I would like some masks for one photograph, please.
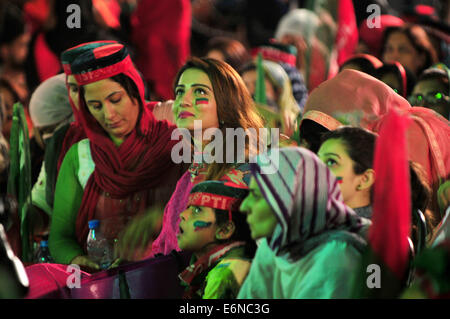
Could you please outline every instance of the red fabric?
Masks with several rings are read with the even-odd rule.
[[[70,283],[74,283],[74,280],[68,276],[75,275],[75,272],[67,271],[69,266],[67,265],[42,263],[44,264],[37,264],[31,265],[25,268],[29,282],[29,290],[25,298],[28,299],[34,299],[42,297],[49,293],[57,291],[59,289],[67,286],[68,278]],[[90,274],[80,270],[80,281],[91,276]]]
[[[428,182],[432,187],[435,192],[440,182],[450,178],[450,149],[449,145],[450,135],[450,122],[443,117],[432,110],[421,107],[413,107],[404,111],[413,121],[409,126],[407,132],[408,159],[420,164],[427,173]],[[386,119],[381,118],[373,130],[377,132]]]
[[[404,24],[403,20],[395,16],[389,15],[380,15],[380,26],[378,29],[377,27],[369,28],[368,21],[364,20],[361,24],[359,28],[359,36],[367,45],[371,54],[377,57],[381,57],[381,51],[383,35],[384,32],[387,27],[396,26],[400,26]]]
[[[59,59],[50,49],[45,41],[44,34],[42,33],[37,36],[35,47],[34,50],[34,55],[35,57],[37,72],[41,83],[42,82],[51,77],[58,74],[61,69],[61,64]]]
[[[392,108],[409,110],[411,107],[407,100],[406,100],[394,91],[386,84],[367,74],[356,70],[345,69],[332,79],[326,81],[310,94],[304,108],[302,121],[306,119],[314,121],[319,124],[330,130],[334,130],[343,124],[359,126],[372,131],[380,118]]]
[[[373,250],[399,279],[403,281],[409,258],[409,249],[408,236],[410,236],[411,220],[410,180],[408,163],[406,134],[407,126],[410,121],[407,116],[400,114],[393,109],[388,113],[379,133],[375,147],[374,164],[374,169],[376,173],[376,179],[374,187],[374,191],[372,225],[369,232],[369,242]]]
[[[31,26],[31,33],[38,29],[44,24],[48,17],[50,11],[49,0],[29,0],[24,4],[23,9],[26,20],[30,22]]]
[[[108,27],[116,29],[120,28],[120,17],[121,11],[120,4],[115,0],[92,0],[92,4],[95,9]]]
[[[142,73],[146,81],[149,81],[158,97],[166,100],[174,98],[172,86],[174,78],[178,70],[185,62],[190,54],[191,5],[189,0],[140,0],[132,16],[132,41],[137,50],[137,55],[136,64],[138,68]]]
[[[354,52],[358,43],[358,29],[356,23],[355,11],[353,5],[352,0],[340,0],[338,10],[338,28],[336,36],[336,42],[335,42],[337,53],[337,60],[339,66],[350,57]]]
[[[76,235],[80,245],[84,247],[86,237],[88,233],[88,222],[94,215],[98,200],[102,192],[106,192],[116,197],[126,197],[143,189],[154,188],[164,183],[167,170],[175,165],[171,159],[171,149],[178,141],[171,141],[171,134],[175,126],[170,125],[167,121],[157,121],[145,103],[144,96],[144,85],[138,72],[132,64],[128,64],[129,68],[122,73],[127,76],[135,82],[140,93],[142,102],[144,106],[140,119],[136,126],[140,129],[143,136],[139,136],[135,128],[120,146],[116,147],[112,141],[88,110],[81,95],[79,101],[79,119],[90,141],[91,154],[96,167],[88,181],[84,191],[81,205],[76,222]],[[103,78],[107,79],[110,75],[104,73]],[[107,50],[107,45],[98,49]],[[95,82],[103,79],[95,77]]]

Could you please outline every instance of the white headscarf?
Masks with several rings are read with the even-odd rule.
[[[57,124],[69,118],[73,113],[69,100],[68,91],[65,82],[65,74],[63,73],[52,77],[40,84],[32,94],[29,106],[31,119],[35,127],[43,127]]]
[[[279,42],[285,34],[300,36],[307,40],[311,38],[314,34],[320,22],[319,18],[313,11],[306,9],[295,9],[290,11],[280,19],[275,33],[275,37]]]

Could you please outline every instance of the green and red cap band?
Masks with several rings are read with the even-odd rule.
[[[263,59],[268,60],[285,63],[295,67],[296,65],[297,54],[297,50],[294,46],[290,45],[284,45],[280,43],[275,42],[271,41],[273,42],[251,49],[251,57],[256,57],[261,52]]]
[[[71,65],[76,58],[80,55],[88,51],[95,49],[95,48],[111,44],[116,44],[119,42],[112,40],[104,40],[100,41],[96,41],[84,43],[78,45],[68,49],[64,51],[61,55],[61,61],[64,71],[66,75],[72,75]]]
[[[72,64],[71,67],[73,73],[79,85],[83,85],[109,78],[134,68],[134,66],[126,47],[120,44],[111,44],[92,49],[78,56]]]
[[[228,211],[230,221],[232,218],[232,212],[240,211],[238,210],[243,200],[248,194],[248,188],[236,187],[230,185],[226,185],[226,182],[222,181],[206,181],[198,184],[193,187],[189,196],[187,207],[192,206],[207,207]]]

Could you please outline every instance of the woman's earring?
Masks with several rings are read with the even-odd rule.
[[[220,120],[220,124],[223,125],[224,125],[224,121],[222,120]]]

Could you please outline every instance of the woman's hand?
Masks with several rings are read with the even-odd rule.
[[[163,210],[160,208],[158,209],[153,209],[149,211],[144,215],[135,217],[132,221],[122,232],[119,236],[118,241],[115,246],[115,257],[125,260],[132,261],[137,261],[144,257],[146,250],[149,245],[158,235],[161,229],[162,223]]]
[[[91,260],[88,256],[81,255],[76,257],[71,261],[71,264],[76,264],[80,266],[95,270],[100,270],[100,266],[96,263]]]

